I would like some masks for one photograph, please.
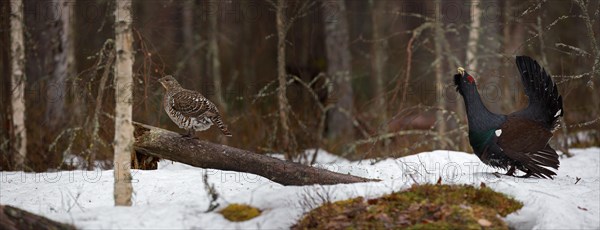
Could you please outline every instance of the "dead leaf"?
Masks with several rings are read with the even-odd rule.
[[[378,203],[378,199],[370,199],[366,201],[368,202],[367,203],[370,205],[374,205]]]
[[[343,229],[348,227],[352,224],[348,221],[331,221],[325,225],[325,229]]]
[[[397,220],[398,225],[407,225],[411,224],[410,217],[406,214],[400,214],[398,217],[398,222]]]
[[[419,210],[421,208],[419,204],[415,203],[412,203],[407,210],[407,211],[411,212],[415,212]]]
[[[578,206],[577,208],[584,211],[588,211],[588,209],[583,207]]]
[[[383,213],[379,213],[381,214],[376,215],[376,218],[380,221],[384,222],[385,223],[390,223],[392,222],[392,218],[390,218],[387,214]]]
[[[478,220],[478,224],[479,224],[483,227],[489,227],[493,224],[488,220],[484,219],[480,219]]]

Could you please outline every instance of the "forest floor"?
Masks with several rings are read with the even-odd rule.
[[[600,229],[600,147],[583,149],[572,149],[573,158],[562,158],[558,174],[553,180],[517,178],[494,174],[495,170],[482,164],[474,154],[441,150],[423,153],[396,159],[387,159],[376,162],[368,160],[352,162],[322,151],[318,155],[316,165],[333,171],[382,180],[378,182],[324,186],[282,186],[257,175],[217,170],[207,170],[209,181],[220,195],[217,201],[220,205],[215,211],[205,213],[210,201],[201,178],[205,170],[169,161],[160,161],[158,170],[147,171],[133,170],[134,199],[132,207],[113,207],[113,170],[79,171],[62,171],[42,173],[0,172],[0,204],[15,206],[60,222],[70,223],[79,228],[90,229],[115,229],[130,228],[172,229],[207,228],[216,229],[281,228],[286,229],[295,224],[304,213],[326,201],[335,201],[358,197],[373,198],[409,188],[413,184],[435,183],[441,178],[441,184],[467,184],[479,186],[484,182],[487,187],[515,198],[525,204],[522,209],[509,215],[505,219],[510,227],[522,229]],[[233,203],[248,204],[263,211],[258,217],[244,222],[229,222],[217,211]]]

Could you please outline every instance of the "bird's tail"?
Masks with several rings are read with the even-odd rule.
[[[517,66],[521,75],[525,90],[525,92],[529,99],[529,106],[522,112],[527,116],[539,122],[543,123],[546,127],[551,128],[555,127],[557,119],[563,115],[562,98],[557,88],[556,84],[552,81],[551,77],[536,61],[529,57],[525,56],[518,56],[516,59]]]
[[[225,124],[223,122],[220,116],[218,115],[215,116],[210,119],[217,125],[217,126],[225,136],[231,137],[232,135]]]
[[[544,148],[536,152],[530,153],[523,155],[529,158],[526,160],[521,160],[521,162],[525,168],[529,171],[528,173],[535,177],[540,178],[544,178],[553,179],[551,178],[557,174],[548,168],[559,169],[559,157],[555,150],[549,145],[546,145]]]

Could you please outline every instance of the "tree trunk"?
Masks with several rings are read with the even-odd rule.
[[[353,135],[353,119],[352,115],[353,109],[353,90],[351,84],[351,54],[349,48],[349,33],[346,15],[345,0],[326,2],[327,6],[323,12],[327,63],[327,74],[333,80],[328,95],[329,101],[335,103],[336,108],[329,111],[327,117],[327,136],[333,139],[337,139],[342,141],[351,139]],[[329,14],[336,13],[333,15]]]
[[[376,105],[374,111],[378,116],[380,127],[379,133],[388,133],[388,108],[386,102],[386,97],[384,81],[387,75],[386,69],[388,42],[389,41],[382,36],[386,33],[383,24],[385,23],[385,19],[381,13],[386,11],[385,6],[386,1],[370,0],[369,3],[371,7],[372,26],[373,34],[372,50],[373,56],[371,68],[372,76],[374,83],[373,91]],[[387,139],[382,142],[384,152],[389,152],[389,146],[390,140]]]
[[[480,78],[478,83],[486,88],[483,93],[484,101],[488,109],[494,112],[500,112],[503,106],[502,98],[498,95],[503,91],[495,86],[500,86],[501,82],[500,76],[502,67],[501,63],[503,59],[499,53],[502,48],[502,42],[499,38],[502,34],[501,25],[502,25],[500,8],[500,2],[496,0],[488,0],[484,1],[479,1],[479,38],[476,44],[480,49],[475,52],[475,56],[477,65],[477,69],[482,77],[485,72],[485,77]],[[490,18],[495,18],[495,20],[490,20]]]
[[[276,8],[276,23],[278,39],[277,58],[277,71],[279,88],[278,89],[278,106],[281,129],[281,147],[286,153],[286,157],[289,161],[291,159],[290,138],[288,108],[286,77],[287,76],[285,68],[286,56],[285,48],[286,26],[285,11],[287,7],[286,4],[286,0],[278,0]]]
[[[516,54],[519,47],[525,40],[525,29],[523,23],[517,22],[511,22],[514,12],[512,1],[504,1],[504,9],[503,48],[508,60],[503,63],[503,72],[504,80],[502,97],[502,111],[508,114],[516,110],[514,109],[518,107],[518,102],[522,101],[519,98],[520,94],[518,93],[519,87],[514,83],[519,82],[514,74],[514,54]]]
[[[237,41],[241,46],[241,53],[242,75],[243,79],[242,83],[243,83],[245,87],[242,96],[246,97],[247,95],[251,94],[253,89],[254,88],[250,87],[256,84],[256,64],[257,62],[254,57],[254,51],[256,46],[255,36],[252,36],[256,33],[253,30],[255,25],[252,21],[244,20],[240,25],[242,28],[242,38]],[[240,1],[241,6],[240,11],[243,12],[251,12],[254,2],[248,1]],[[250,107],[252,103],[243,103],[243,109],[246,109]],[[240,41],[246,41],[243,43]]]
[[[188,71],[187,73],[189,78],[198,79],[192,82],[201,81],[200,76],[201,76],[199,67],[201,66],[199,62],[196,50],[196,43],[198,42],[196,39],[197,31],[196,33],[194,29],[195,19],[194,10],[196,9],[195,0],[185,0],[183,8],[183,35],[184,45],[187,52],[193,52],[189,58],[187,62]]]
[[[471,21],[469,31],[469,35],[467,45],[466,62],[468,67],[465,68],[471,72],[476,73],[478,70],[477,47],[479,43],[480,32],[481,28],[481,19],[482,15],[480,6],[481,2],[479,0],[475,0],[471,2]]]
[[[372,67],[372,76],[375,83],[374,86],[374,94],[376,98],[377,109],[383,122],[387,122],[387,108],[384,89],[384,82],[386,74],[386,66],[388,43],[387,39],[384,39],[382,35],[385,34],[383,23],[386,21],[382,17],[381,12],[385,12],[384,6],[386,2],[374,0],[370,0],[370,6],[371,4],[373,38],[372,47],[373,56]]]
[[[209,59],[212,78],[213,80],[215,97],[214,98],[215,104],[217,104],[223,112],[227,112],[227,105],[223,97],[223,91],[222,82],[220,56],[219,57],[218,36],[219,36],[218,25],[219,7],[220,1],[216,0],[211,0],[208,5],[214,9],[210,10],[208,14],[209,28],[210,26],[209,35]]]
[[[482,15],[480,7],[481,2],[479,0],[471,1],[470,9],[471,15],[471,19],[467,44],[466,59],[466,64],[465,68],[470,72],[477,73],[478,69],[477,50],[477,46],[479,43],[480,32],[481,18]],[[464,109],[464,105],[459,101],[457,101],[456,106],[456,111],[458,111],[460,117],[465,117]],[[462,148],[466,150],[469,146],[466,141],[466,138],[461,138],[461,144]]]
[[[10,85],[8,77],[4,77],[0,86],[0,139],[5,140],[10,140],[10,134],[9,132],[11,129],[9,124],[10,122],[9,118],[11,113],[9,104],[10,100],[9,97]],[[7,153],[0,156],[0,171],[10,170],[9,169],[11,155],[7,145],[0,145],[0,152]],[[0,52],[0,75],[5,76],[10,76],[10,69],[5,61],[10,60],[6,52]],[[9,10],[10,2],[0,2],[0,15],[10,15],[10,8]],[[0,34],[0,43],[5,44],[10,44],[9,39],[10,41],[9,33]],[[0,23],[0,28],[10,28],[9,26],[10,20],[2,20]]]
[[[11,230],[18,230],[16,229],[25,230],[39,230],[37,229],[44,230],[49,229],[55,230],[59,230],[76,229],[74,226],[57,222],[47,218],[26,211],[18,208],[7,205],[0,205],[0,229]]]
[[[65,123],[65,105],[67,97],[67,79],[75,74],[74,43],[73,28],[74,24],[72,20],[72,12],[73,2],[66,0],[55,0],[50,3],[54,10],[50,12],[57,15],[53,15],[54,18],[58,18],[56,26],[52,31],[57,38],[52,45],[52,52],[53,58],[52,62],[54,66],[52,73],[52,77],[49,83],[47,95],[51,95],[47,106],[46,117],[49,128],[54,129],[62,127]]]
[[[95,167],[96,155],[100,150],[101,142],[101,138],[99,133],[100,129],[100,124],[99,119],[101,115],[104,95],[106,87],[106,84],[109,78],[110,72],[113,68],[113,64],[115,60],[115,51],[111,49],[109,52],[103,72],[98,85],[95,87],[98,87],[98,92],[96,96],[95,107],[93,116],[92,120],[91,133],[91,137],[89,149],[89,154],[87,164],[87,170],[93,171]]]
[[[182,138],[180,134],[159,128],[139,123],[134,123],[135,131],[135,148],[138,153],[145,154],[160,158],[167,159],[191,165],[196,167],[252,173],[266,178],[282,185],[300,185],[353,183],[375,181],[377,180],[363,178],[346,174],[342,174],[297,163],[286,161],[240,149],[196,139],[188,139]]]
[[[11,126],[12,136],[13,164],[15,170],[23,170],[27,152],[27,143],[25,123],[25,88],[26,82],[25,69],[25,60],[23,8],[23,4],[22,0],[10,1],[10,7],[11,11],[10,24],[11,28],[10,32],[11,40],[11,88],[10,92],[11,98],[12,120]]]
[[[436,97],[437,105],[438,109],[436,113],[437,129],[439,140],[439,148],[444,149],[448,146],[445,144],[446,121],[444,117],[445,109],[445,105],[444,84],[443,77],[444,73],[443,68],[443,51],[442,53],[443,40],[445,37],[443,26],[441,10],[442,8],[441,0],[435,0],[435,6],[436,12],[434,32],[434,43],[435,49],[436,71],[435,76]]]
[[[76,53],[78,37],[76,15],[77,5],[80,0],[73,0],[68,3],[70,8],[69,23],[63,26],[69,26],[68,30],[67,39],[69,40],[67,48],[67,65],[68,81],[67,79],[69,89],[67,89],[69,98],[71,99],[71,104],[67,112],[72,117],[70,121],[73,124],[82,124],[86,119],[87,109],[86,105],[88,103],[84,97],[80,97],[83,88],[83,84],[80,84],[79,78],[77,72],[77,65],[78,65]]]
[[[131,206],[131,202],[132,190],[130,168],[134,142],[133,133],[132,118],[133,74],[132,70],[134,61],[133,53],[132,20],[132,11],[131,0],[115,0],[116,8],[115,17],[116,52],[115,95],[116,104],[115,111],[114,159],[114,193],[115,205],[120,206]]]

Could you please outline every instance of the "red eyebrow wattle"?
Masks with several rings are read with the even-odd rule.
[[[467,81],[468,79],[469,83],[473,83],[475,81],[473,77],[469,75],[468,77],[467,75]]]

